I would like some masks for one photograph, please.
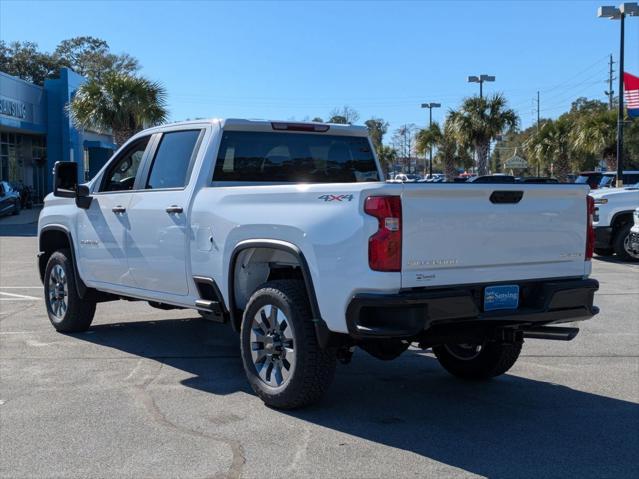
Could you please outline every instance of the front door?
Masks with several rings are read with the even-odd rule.
[[[81,275],[85,280],[116,285],[135,286],[130,274],[126,254],[125,246],[130,223],[128,211],[136,182],[136,177],[141,174],[140,167],[151,137],[144,137],[134,142],[116,157],[112,160],[101,181],[94,189],[92,202],[89,209],[78,209],[78,249],[81,260],[78,264],[82,266]]]
[[[143,174],[144,181],[142,187],[144,192],[133,196],[127,212],[130,225],[127,250],[130,271],[137,286],[142,289],[174,295],[188,295],[187,267],[188,255],[187,247],[190,228],[188,217],[189,200],[193,189],[189,182],[190,173],[196,155],[202,129],[169,131],[163,134]]]

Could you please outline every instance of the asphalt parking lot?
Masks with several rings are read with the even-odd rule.
[[[46,317],[35,260],[34,225],[4,225],[0,219],[0,477],[12,478],[43,477],[229,478],[310,477],[344,478],[413,477],[639,477],[639,266],[596,260],[593,275],[602,285],[595,299],[602,312],[598,317],[582,324],[579,336],[571,342],[527,340],[520,360],[507,375],[486,383],[465,383],[446,375],[431,354],[412,349],[397,360],[383,363],[358,350],[349,366],[339,366],[335,381],[324,401],[309,409],[287,413],[266,408],[248,387],[243,374],[236,337],[229,327],[206,322],[192,312],[155,310],[144,303],[119,302],[100,304],[90,332],[66,336],[55,332]]]

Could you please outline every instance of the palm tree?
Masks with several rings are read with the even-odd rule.
[[[572,124],[568,119],[562,118],[555,121],[549,120],[540,128],[539,133],[531,137],[525,142],[524,147],[530,157],[534,157],[539,162],[548,159],[552,160],[553,174],[560,182],[565,182],[570,171],[570,156],[573,151],[573,144],[570,139],[570,135]]]
[[[166,100],[166,91],[162,85],[144,78],[120,73],[109,73],[99,80],[91,79],[79,87],[68,107],[69,114],[74,123],[80,128],[100,130],[111,129],[115,140],[116,144],[121,145],[134,134],[144,128],[165,122],[167,117]]]
[[[483,175],[488,174],[488,153],[490,142],[500,134],[514,130],[518,126],[519,119],[514,110],[507,108],[507,101],[503,95],[496,94],[488,98],[472,97],[464,100],[460,109],[456,111],[450,111],[449,116],[451,124],[451,129],[459,143],[472,145],[476,153],[478,174]]]
[[[603,157],[609,170],[612,171],[616,170],[617,161],[616,154],[617,113],[615,111],[605,110],[603,111],[593,112],[579,118],[571,132],[571,139],[575,149]]]
[[[416,151],[419,153],[424,153],[432,147],[437,148],[437,155],[443,165],[444,174],[449,181],[457,175],[456,162],[460,152],[463,148],[456,140],[449,115],[446,119],[443,130],[438,123],[434,123],[428,127],[419,131],[416,136]]]
[[[437,121],[429,126],[417,132],[415,138],[415,150],[417,154],[425,154],[432,148],[439,148],[444,136]]]

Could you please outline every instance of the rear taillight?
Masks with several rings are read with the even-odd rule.
[[[590,260],[593,256],[595,241],[595,234],[593,224],[593,218],[595,210],[595,203],[593,198],[589,195],[585,198],[587,198],[587,222],[586,241],[585,260]]]
[[[375,271],[396,272],[401,271],[402,229],[402,221],[401,200],[400,196],[371,196],[365,200],[364,212],[378,219],[378,231],[370,237],[368,253],[370,268]]]

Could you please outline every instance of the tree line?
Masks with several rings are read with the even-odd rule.
[[[116,54],[111,51],[107,42],[101,39],[89,36],[82,36],[65,40],[59,43],[53,52],[40,51],[34,42],[0,42],[0,71],[16,76],[30,82],[41,85],[48,79],[58,77],[60,69],[66,67],[87,78],[86,82],[80,86],[67,108],[69,115],[78,127],[96,131],[111,131],[116,144],[121,145],[131,136],[141,129],[163,123],[168,119],[168,111],[166,105],[166,89],[159,83],[145,78],[139,74],[140,64],[137,59],[126,53]]]
[[[552,175],[563,181],[569,173],[596,168],[602,159],[610,170],[616,169],[616,111],[602,101],[583,98],[576,99],[569,110],[555,119],[544,119],[521,131],[520,119],[501,93],[486,97],[473,96],[463,100],[459,107],[448,111],[443,122],[421,128],[411,123],[401,125],[393,132],[389,142],[384,142],[390,124],[381,117],[374,116],[364,121],[377,154],[386,172],[402,169],[408,171],[418,155],[434,150],[433,162],[436,171],[442,172],[450,179],[460,171],[475,168],[478,175],[504,171],[504,161],[516,154],[529,162],[528,174]],[[119,145],[142,128],[164,123],[168,117],[165,88],[159,83],[145,78],[139,74],[140,62],[127,53],[114,54],[105,40],[89,36],[82,36],[61,41],[52,52],[42,52],[34,42],[0,42],[0,70],[41,86],[47,78],[57,78],[60,68],[67,67],[88,79],[77,91],[68,107],[68,113],[78,127],[98,131],[110,130]],[[624,152],[627,169],[639,168],[639,121],[632,122],[626,117]],[[342,124],[354,124],[360,121],[360,114],[349,105],[330,111],[325,121]],[[313,121],[324,121],[322,117],[313,117]]]
[[[608,170],[614,171],[617,165],[616,150],[617,115],[615,101],[611,108],[607,102],[580,97],[573,102],[569,110],[555,119],[546,118],[523,130],[519,129],[520,119],[501,93],[482,98],[475,96],[464,99],[458,109],[449,110],[443,122],[420,128],[413,124],[404,124],[395,130],[388,145],[383,142],[389,124],[377,116],[365,121],[377,153],[387,172],[400,168],[407,173],[416,155],[425,155],[432,147],[435,151],[433,158],[435,170],[444,173],[448,179],[457,176],[459,171],[474,168],[478,175],[502,172],[508,173],[503,163],[515,154],[526,160],[529,165],[525,174],[531,176],[538,175],[555,177],[565,182],[569,174],[597,168],[603,163]],[[626,116],[624,123],[624,169],[639,169],[639,122]],[[345,107],[355,119],[360,118],[352,108]],[[422,164],[424,173],[427,165],[425,160]]]

